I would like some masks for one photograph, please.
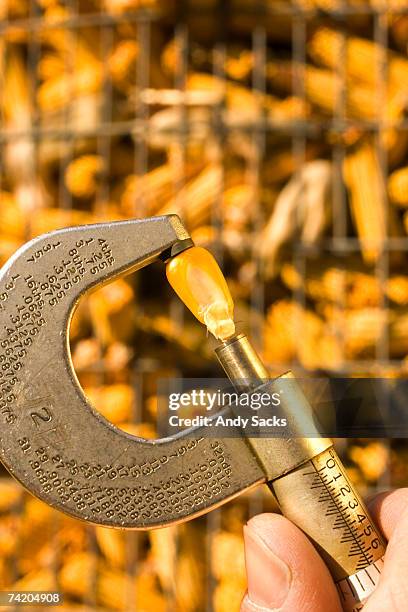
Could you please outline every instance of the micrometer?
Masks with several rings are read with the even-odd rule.
[[[137,270],[159,259],[166,261],[194,244],[176,214],[152,218],[82,226],[55,231],[36,238],[22,247],[0,271],[0,458],[11,474],[33,494],[53,507],[79,519],[104,526],[137,529],[157,528],[193,518],[219,506],[255,485],[266,483],[274,494],[283,513],[308,535],[330,569],[345,610],[357,611],[377,585],[382,568],[385,545],[364,504],[351,483],[329,439],[310,434],[315,426],[310,406],[291,373],[283,375],[290,383],[281,408],[295,423],[299,421],[297,436],[289,438],[208,437],[203,426],[159,440],[145,440],[126,433],[109,422],[89,403],[79,383],[72,363],[69,344],[69,326],[75,307],[85,293],[117,277]],[[280,379],[269,380],[268,373],[245,335],[240,334],[220,343],[216,355],[232,383],[244,380],[251,381],[252,389],[261,387],[273,392]]]

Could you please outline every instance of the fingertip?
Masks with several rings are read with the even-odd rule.
[[[242,600],[240,608],[240,612],[270,612],[270,608],[265,608],[259,605],[258,605],[251,601],[248,595],[248,592],[246,592]]]
[[[381,492],[367,501],[367,507],[371,516],[380,529],[385,538],[389,540],[396,526],[408,508],[408,488],[401,488],[396,490]]]
[[[250,518],[245,525],[246,528],[254,530],[259,535],[269,540],[271,537],[280,539],[284,537],[288,527],[290,530],[293,525],[290,521],[281,514],[273,513],[261,513]]]
[[[336,612],[341,610],[335,586],[327,568],[311,543],[300,529],[283,516],[276,514],[261,514],[250,519],[244,529],[245,549],[248,584],[248,593],[242,604],[242,610],[252,611],[258,608],[286,612],[297,610],[304,612],[322,612],[328,609]]]
[[[245,558],[247,571],[248,589],[249,598],[252,604],[263,606],[267,609],[280,608],[284,603],[291,587],[292,575],[289,565],[275,552],[280,549],[278,539],[284,537],[283,530],[276,529],[276,525],[280,522],[275,520],[274,515],[260,515],[250,520],[244,528]]]

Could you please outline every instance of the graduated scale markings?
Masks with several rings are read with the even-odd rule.
[[[313,490],[321,489],[318,499],[319,503],[325,504],[325,516],[334,518],[332,529],[340,532],[340,544],[350,544],[347,553],[349,557],[357,557],[356,571],[363,569],[374,561],[373,549],[380,547],[380,541],[374,526],[362,509],[360,511],[361,505],[346,477],[332,457],[320,468],[311,462],[316,470],[303,472],[303,475],[312,479],[309,486]],[[338,467],[334,474],[327,473],[334,467]]]

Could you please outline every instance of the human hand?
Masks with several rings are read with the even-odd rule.
[[[251,518],[244,529],[245,550],[248,590],[242,602],[241,612],[260,612],[264,611],[285,612],[341,612],[342,609],[336,587],[326,566],[314,547],[301,530],[283,516],[276,514],[262,514]],[[364,607],[364,612],[402,612],[408,609],[408,487],[378,495],[369,502],[368,508],[373,519],[388,542],[384,567],[378,587],[368,600]]]

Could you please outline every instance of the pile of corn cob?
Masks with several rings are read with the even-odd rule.
[[[295,371],[405,376],[408,369],[408,278],[405,273],[408,238],[408,190],[407,59],[408,19],[403,0],[292,0],[269,0],[255,11],[251,0],[231,0],[229,15],[223,13],[217,0],[197,0],[181,17],[176,3],[159,0],[84,0],[75,7],[58,0],[12,0],[0,4],[0,105],[1,109],[0,224],[0,266],[26,239],[64,226],[176,212],[182,216],[196,243],[210,248],[224,265],[235,301],[238,330],[250,332],[274,374],[293,366]],[[245,587],[241,525],[253,511],[273,509],[271,497],[258,492],[184,526],[143,534],[129,534],[85,526],[46,507],[5,477],[0,483],[0,589],[61,589],[67,608],[199,611],[207,609],[210,599],[216,612],[237,610]],[[160,267],[111,283],[81,302],[71,326],[71,346],[75,369],[89,399],[106,418],[128,432],[147,438],[156,437],[159,377],[219,375],[211,345],[202,329],[172,296]],[[395,486],[406,483],[406,447],[390,452],[382,441],[357,441],[344,449],[352,478],[364,493],[386,477]],[[340,29],[337,15],[347,7]]]

